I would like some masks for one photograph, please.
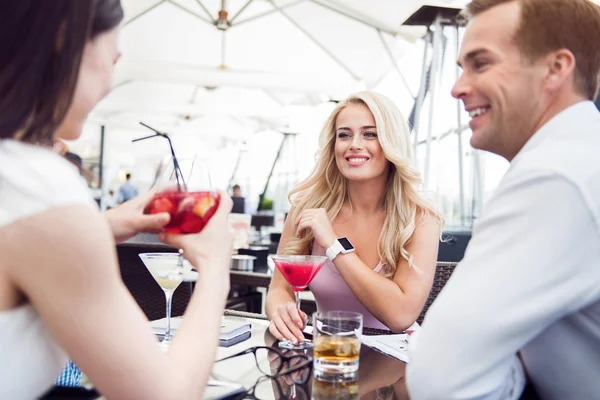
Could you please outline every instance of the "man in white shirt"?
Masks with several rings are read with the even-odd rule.
[[[451,93],[463,102],[471,116],[472,146],[501,155],[511,162],[510,168],[473,229],[473,236],[463,260],[428,312],[421,330],[411,340],[406,379],[411,399],[519,399],[528,378],[542,399],[599,399],[600,393],[600,116],[592,100],[597,94],[600,69],[600,7],[587,0],[474,0],[467,8],[468,23],[459,57],[463,72]]]

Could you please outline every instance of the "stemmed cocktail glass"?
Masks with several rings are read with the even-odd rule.
[[[301,302],[300,293],[305,290],[327,260],[326,256],[298,255],[276,255],[271,257],[276,266],[281,273],[293,289],[295,295],[296,305],[299,311]],[[306,339],[302,342],[295,344],[288,340],[284,340],[279,343],[279,347],[290,349],[305,349],[313,347],[312,341]]]
[[[186,275],[191,273],[192,268],[191,264],[184,259],[180,264],[181,257],[176,253],[141,253],[139,256],[148,270],[165,294],[166,304],[166,313],[167,327],[160,346],[164,351],[168,350],[172,338],[171,331],[171,307],[173,294],[184,279]]]

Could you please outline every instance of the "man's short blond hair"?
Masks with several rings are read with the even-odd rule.
[[[574,55],[576,62],[575,82],[577,89],[589,99],[594,100],[598,92],[600,73],[600,20],[600,7],[589,0],[472,0],[461,14],[465,21],[496,6],[516,1],[521,5],[521,13],[519,25],[515,33],[514,39],[525,59],[531,62],[537,61],[541,57],[560,49],[567,49]]]

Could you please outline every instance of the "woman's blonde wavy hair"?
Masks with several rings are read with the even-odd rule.
[[[338,170],[334,154],[336,119],[341,110],[351,104],[365,105],[371,111],[376,124],[378,139],[384,154],[390,165],[386,191],[382,200],[382,205],[387,213],[378,242],[378,253],[382,262],[384,272],[387,277],[393,276],[400,258],[404,258],[413,269],[421,271],[413,262],[412,255],[406,250],[406,246],[410,241],[420,218],[426,215],[434,215],[440,222],[440,231],[444,220],[432,202],[420,192],[421,178],[419,171],[411,164],[412,151],[407,122],[393,102],[383,95],[369,91],[363,91],[350,96],[336,107],[326,121],[319,138],[319,153],[316,165],[308,178],[298,184],[288,195],[292,208],[288,217],[294,222],[304,209],[323,208],[327,210],[329,218],[332,222],[340,212],[345,202],[349,201],[348,186],[347,180]],[[286,254],[310,254],[313,238],[312,233],[308,232],[302,237],[292,237],[282,251]]]

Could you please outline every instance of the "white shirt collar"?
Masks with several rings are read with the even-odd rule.
[[[573,125],[581,124],[585,120],[598,115],[598,110],[592,101],[582,101],[566,108],[551,119],[538,130],[526,143],[513,159],[510,163],[514,165],[522,155],[532,150],[538,146],[549,137],[558,136],[569,133]]]

